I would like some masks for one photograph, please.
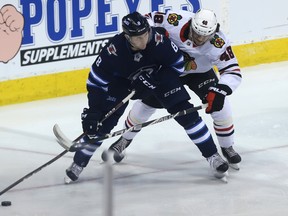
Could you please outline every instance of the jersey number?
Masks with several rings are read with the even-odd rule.
[[[178,52],[178,48],[176,44],[171,41],[171,45],[175,52],[177,53]]]
[[[102,61],[101,57],[99,55],[95,63],[98,68],[99,66]]]
[[[228,61],[233,58],[235,57],[235,56],[232,50],[231,46],[229,46],[225,49],[227,50],[220,56],[220,60],[223,61]]]

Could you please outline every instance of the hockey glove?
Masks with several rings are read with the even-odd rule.
[[[232,90],[227,85],[221,84],[217,84],[214,86],[212,86],[208,88],[208,93],[205,99],[208,104],[208,106],[205,111],[207,112],[205,113],[213,113],[213,112],[222,110],[224,103],[225,97],[228,95],[232,94]]]
[[[99,124],[99,120],[100,121],[102,116],[102,112],[98,111],[93,111],[92,113],[89,109],[85,108],[84,107],[83,112],[81,115],[83,132],[87,134],[90,139],[96,138],[97,133],[99,129],[101,126],[101,124]]]
[[[133,99],[142,99],[150,95],[151,95],[151,91],[155,90],[157,87],[157,82],[147,73],[141,73],[140,75],[135,78],[135,80],[133,80],[131,85],[134,90],[135,88],[136,93],[135,94],[133,97]]]

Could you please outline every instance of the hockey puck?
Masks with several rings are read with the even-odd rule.
[[[11,204],[11,201],[2,201],[1,204],[3,206],[11,206],[12,202]]]

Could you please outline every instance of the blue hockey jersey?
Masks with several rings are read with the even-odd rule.
[[[130,83],[141,73],[148,73],[153,76],[161,68],[169,67],[174,69],[176,73],[182,74],[184,70],[184,60],[181,52],[176,45],[165,36],[157,32],[157,28],[152,27],[151,30],[150,38],[145,50],[137,51],[133,51],[129,43],[123,33],[115,35],[106,45],[96,59],[91,68],[87,82],[88,92],[90,89],[90,94],[88,94],[89,100],[89,106],[92,107],[97,106],[103,96],[108,95],[108,87],[111,82],[117,82],[117,80],[125,80],[126,83]]]

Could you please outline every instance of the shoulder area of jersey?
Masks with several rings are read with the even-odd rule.
[[[163,34],[161,33],[163,32],[158,32],[160,31],[156,28],[158,27],[151,27],[151,42],[155,43],[155,46],[157,46],[161,44],[164,44],[166,40],[170,40]]]
[[[109,56],[118,56],[118,52],[124,49],[123,47],[125,46],[126,42],[126,38],[124,37],[124,33],[119,33],[121,34],[117,34],[111,38],[109,40],[106,45],[103,49],[103,51],[106,51]]]
[[[124,32],[119,32],[121,33],[118,33],[113,36],[109,38],[108,39],[107,44],[106,42],[106,46],[110,44],[110,43],[119,44],[117,43],[121,44],[124,42],[122,41],[126,41],[126,39],[124,35]]]
[[[169,10],[166,14],[167,21],[170,25],[175,26],[175,27],[180,25],[181,21],[183,24],[183,22],[185,23],[189,20],[194,16],[194,13],[189,11],[181,10],[174,10],[176,11]]]
[[[210,43],[210,44],[216,48],[220,49],[229,45],[230,45],[230,43],[225,34],[220,30],[219,31],[215,33],[213,37],[211,38]]]
[[[186,17],[192,18],[192,17],[196,14],[190,11],[182,10],[168,10],[166,13],[167,15],[172,14],[176,14]]]

